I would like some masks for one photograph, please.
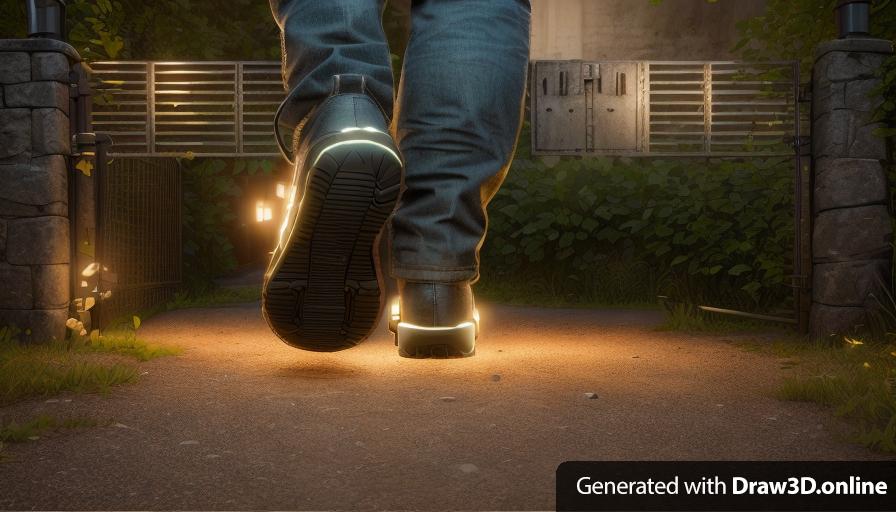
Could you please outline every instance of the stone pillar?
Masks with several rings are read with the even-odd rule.
[[[872,121],[873,113],[882,100],[871,93],[881,83],[875,74],[893,50],[891,41],[867,38],[851,38],[826,42],[818,47],[813,75],[812,137],[814,170],[814,195],[812,303],[810,318],[810,338],[821,339],[851,333],[866,323],[866,313],[874,307],[883,287],[889,287],[893,236],[888,205],[888,186],[884,163],[887,157],[885,139],[873,133],[881,125]]]
[[[68,162],[70,151],[69,99],[71,66],[79,60],[77,52],[68,44],[46,39],[0,40],[0,289],[0,326],[13,326],[20,330],[19,339],[38,342],[64,337],[70,297],[70,251],[68,211]]]

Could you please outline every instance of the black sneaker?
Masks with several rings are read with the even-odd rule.
[[[393,304],[390,313],[390,329],[395,335],[395,341],[401,356],[416,358],[443,357],[467,357],[475,354],[475,344],[479,331],[479,316],[474,304],[472,289],[469,283],[402,282],[399,285],[399,300]]]
[[[337,351],[352,347],[366,338],[375,327],[383,307],[383,282],[378,260],[378,237],[399,196],[402,162],[382,111],[366,92],[361,75],[336,75],[331,95],[316,108],[302,128],[291,192],[288,196],[285,218],[264,281],[262,300],[263,315],[274,332],[289,345],[310,351]]]

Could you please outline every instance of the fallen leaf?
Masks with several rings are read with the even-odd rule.
[[[93,168],[93,164],[86,159],[81,159],[74,167],[85,175],[85,176],[90,177]]]
[[[95,262],[88,264],[82,271],[81,275],[88,278],[94,276],[98,272],[99,268],[99,264]]]

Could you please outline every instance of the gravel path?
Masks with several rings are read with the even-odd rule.
[[[110,418],[110,425],[64,432],[6,448],[11,460],[0,464],[0,508],[28,509],[552,509],[555,469],[564,460],[639,459],[868,459],[876,456],[843,440],[843,425],[817,406],[777,401],[771,394],[776,382],[787,372],[774,357],[741,350],[728,338],[653,331],[657,312],[567,310],[482,306],[484,335],[475,358],[460,360],[411,360],[399,358],[385,328],[356,349],[334,354],[302,353],[275,340],[254,304],[228,308],[183,310],[160,315],[145,322],[141,337],[186,348],[184,355],[141,363],[142,378],[138,384],[117,388],[110,396],[72,395],[57,401],[23,403],[0,411],[5,419],[42,413]]]

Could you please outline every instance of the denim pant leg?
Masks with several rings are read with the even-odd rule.
[[[404,191],[391,223],[392,276],[404,280],[445,282],[474,281],[478,278],[479,249],[484,239],[487,225],[486,206],[504,179],[514,150],[521,122],[529,49],[530,6],[527,0],[414,0],[411,33],[406,53],[393,129],[405,162]]]
[[[278,143],[286,156],[291,160],[294,140],[301,123],[313,108],[330,93],[333,74],[366,74],[368,90],[387,115],[391,115],[393,107],[393,80],[389,48],[382,24],[383,0],[270,0],[272,12],[281,30],[283,79],[289,94],[277,113],[275,124]]]

